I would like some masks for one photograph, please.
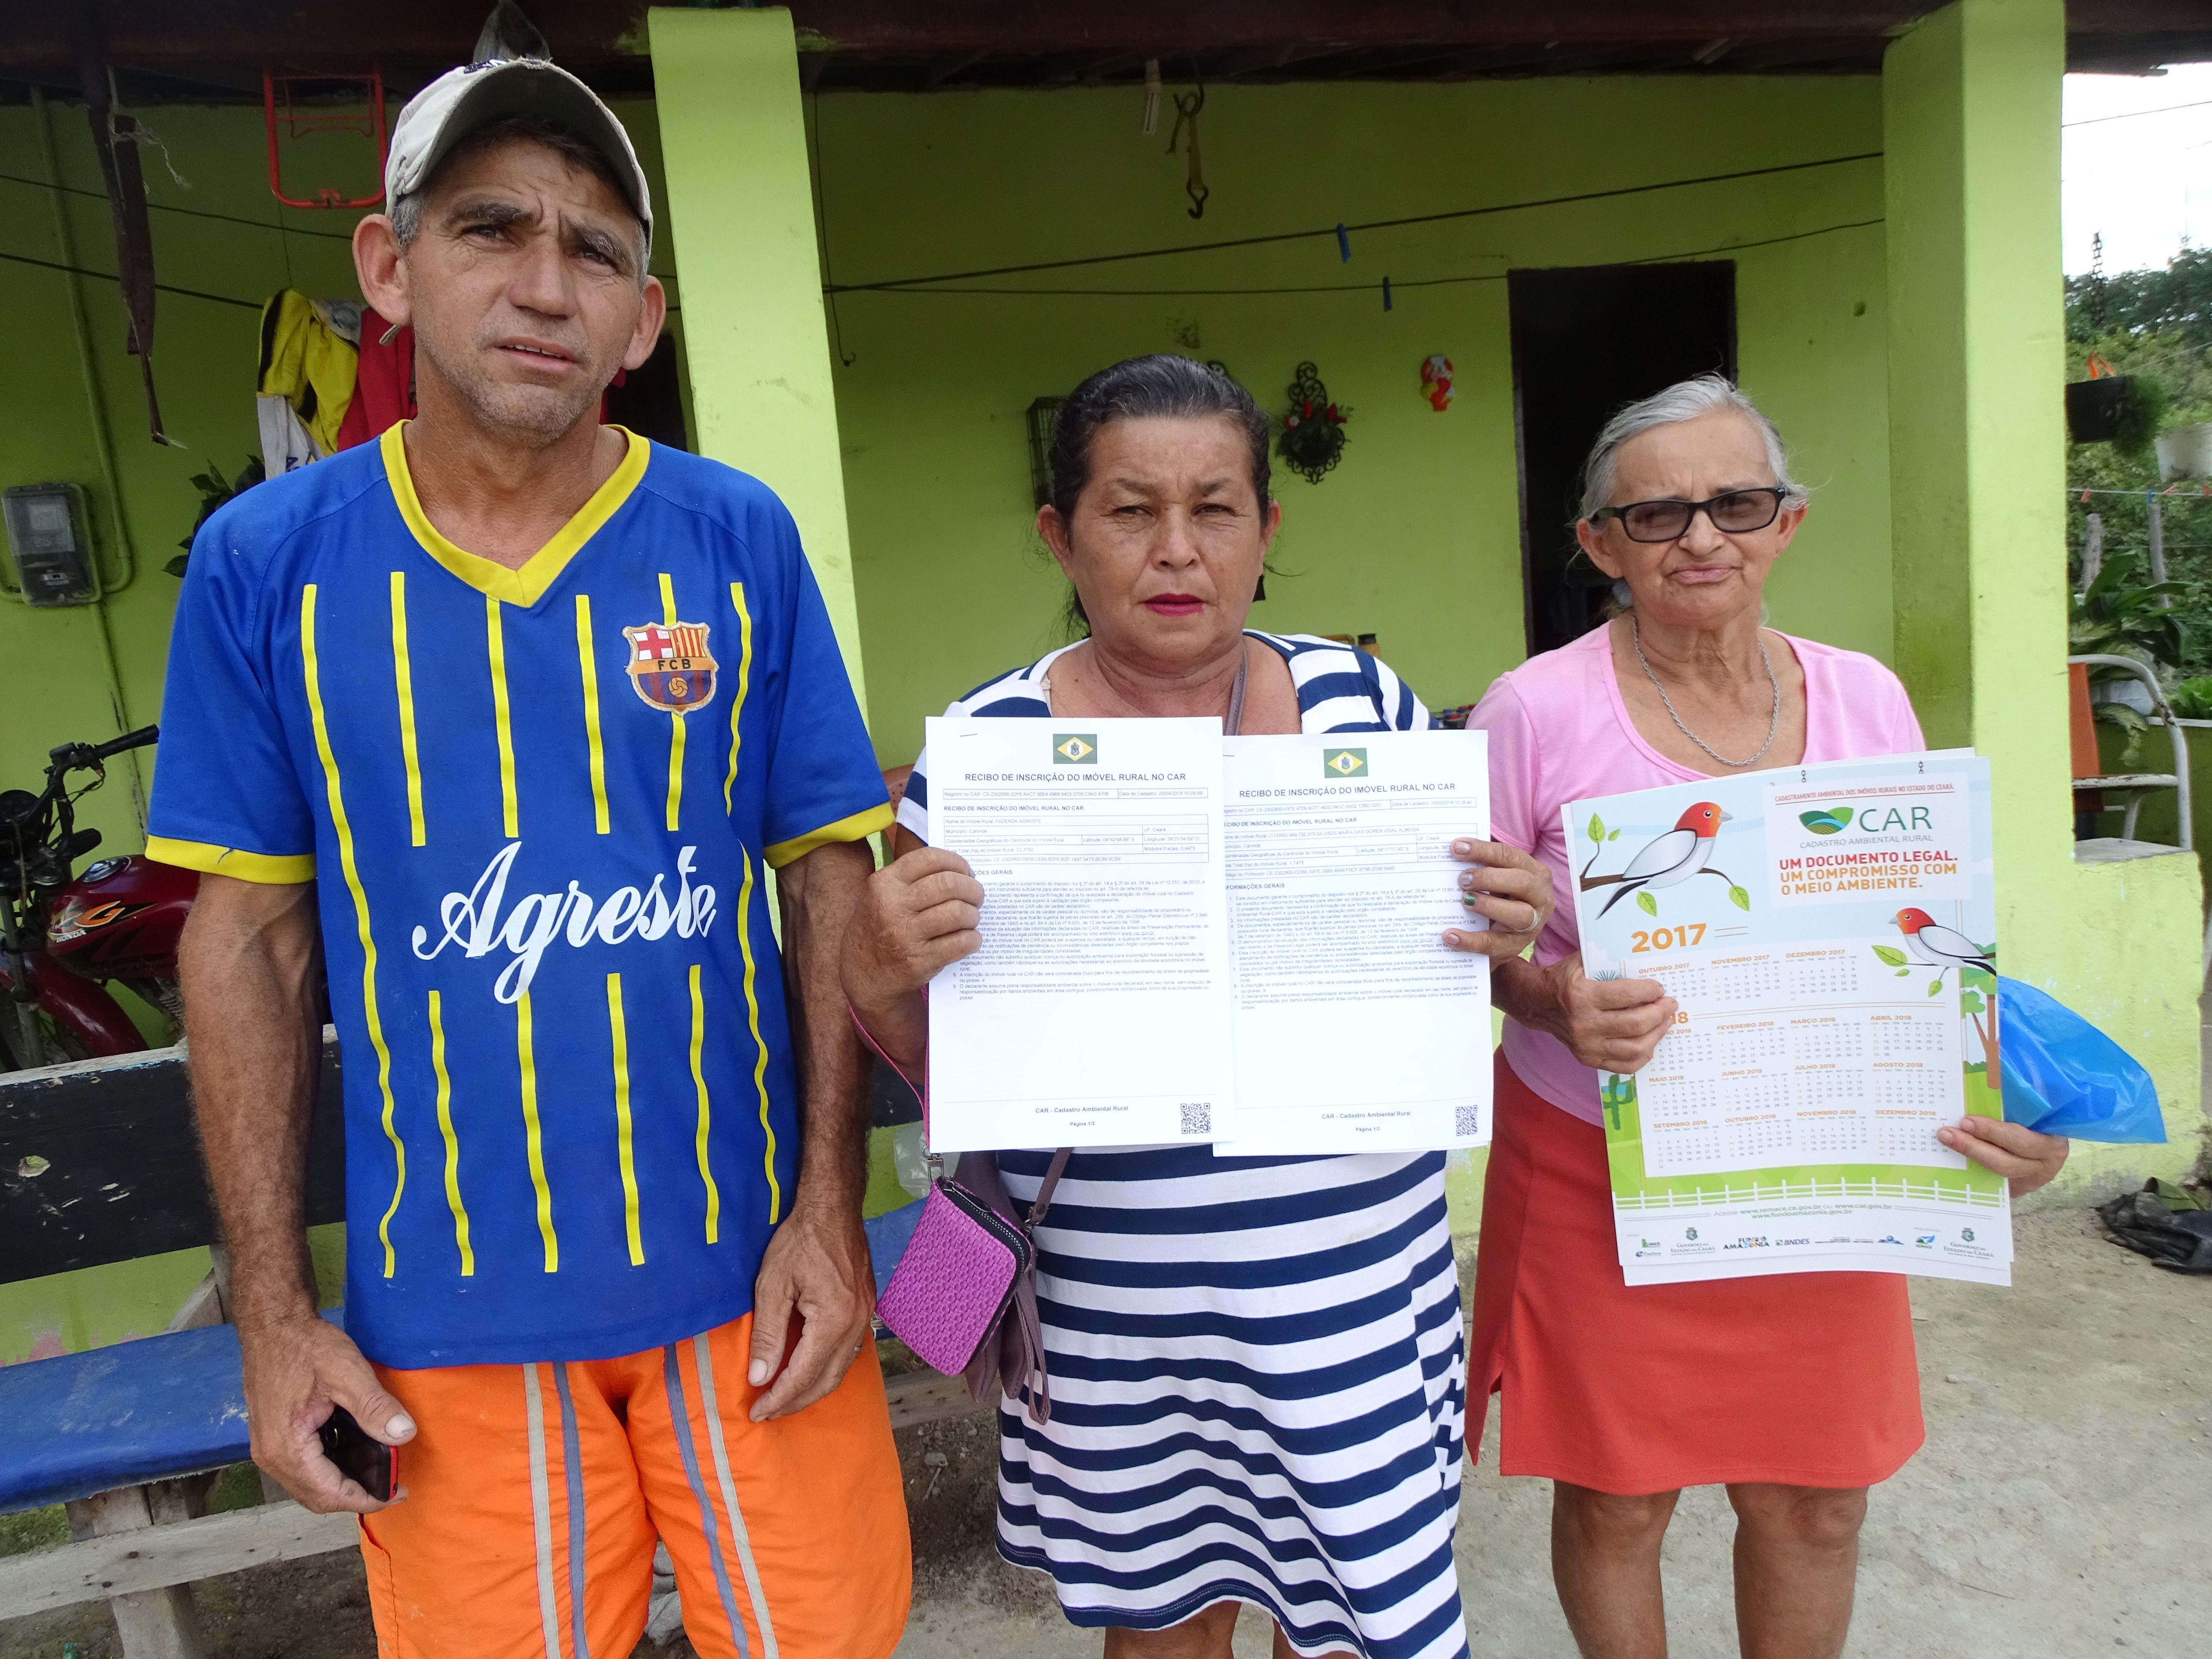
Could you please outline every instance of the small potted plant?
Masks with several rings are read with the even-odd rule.
[[[2075,655],[2103,654],[2132,657],[2154,670],[2177,668],[2188,654],[2191,633],[2183,612],[2167,606],[2186,591],[2179,582],[2139,583],[2139,556],[2126,552],[2110,555],[2086,591],[2070,596],[2069,652]],[[2154,706],[2145,685],[2130,676],[2093,671],[2090,696],[2095,719],[2128,732],[2128,749],[2122,763],[2131,766]]]

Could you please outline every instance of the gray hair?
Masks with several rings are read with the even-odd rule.
[[[416,186],[391,203],[388,211],[396,242],[404,253],[420,234],[429,191],[454,161],[467,155],[518,137],[555,150],[574,166],[596,174],[622,197],[623,185],[606,157],[584,139],[545,118],[519,114],[494,121],[464,137]],[[648,278],[651,240],[641,222],[637,222],[637,283],[641,289]]]
[[[1579,517],[1588,520],[1611,503],[1618,452],[1626,442],[1656,427],[1686,422],[1717,410],[1732,410],[1752,422],[1762,439],[1774,483],[1786,492],[1784,507],[1802,507],[1808,498],[1807,490],[1790,477],[1785,447],[1776,426],[1743,392],[1721,374],[1710,373],[1676,383],[1620,410],[1602,428],[1585,464]]]

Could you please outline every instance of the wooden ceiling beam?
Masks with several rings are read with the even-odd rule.
[[[1413,52],[1433,52],[1446,64],[1518,63],[1530,74],[1587,58],[1660,72],[1720,40],[1733,42],[1717,68],[1771,63],[1862,69],[1898,29],[1933,9],[1936,0],[1528,0],[1515,6],[1479,0],[1124,0],[1108,7],[1053,0],[788,0],[803,40],[836,51],[823,85],[941,84],[952,78],[1001,85],[1035,85],[1041,67],[1071,82],[1099,77],[1098,64],[1200,57],[1221,76],[1268,80],[1357,76],[1361,53],[1395,54],[1411,70]],[[112,64],[206,85],[252,77],[267,62],[352,71],[375,62],[403,92],[466,56],[488,0],[97,0]],[[2075,65],[2136,67],[2212,55],[2212,21],[2205,0],[2070,0],[2069,44]],[[523,0],[561,61],[596,82],[635,88],[648,75],[638,0]],[[74,81],[64,4],[22,5],[0,33],[0,77]]]
[[[969,52],[995,58],[1273,52],[1303,42],[1330,42],[1336,48],[1522,45],[1542,40],[1606,42],[1881,34],[1930,9],[1931,0],[1549,0],[1513,8],[1458,0],[1366,0],[1354,8],[1335,0],[1126,0],[1109,8],[1048,0],[791,0],[795,23],[851,55],[927,59]],[[309,7],[288,0],[99,0],[112,59],[146,65],[299,60],[342,66],[365,58],[428,64],[459,62],[473,45],[480,8],[441,0],[331,0]],[[629,0],[531,0],[527,9],[562,58],[586,63],[634,54],[642,38]],[[70,63],[65,6],[28,6],[0,34],[0,70]],[[2183,10],[2180,0],[2098,0],[2137,10]]]

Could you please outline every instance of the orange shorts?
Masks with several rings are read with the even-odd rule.
[[[418,1436],[398,1452],[404,1501],[362,1522],[362,1546],[381,1659],[628,1659],[645,1629],[655,1539],[665,1545],[674,1565],[688,1638],[704,1659],[884,1659],[897,1644],[908,1613],[911,1560],[902,1480],[890,1434],[884,1383],[872,1348],[857,1359],[835,1393],[796,1414],[756,1425],[746,1415],[758,1392],[747,1383],[750,1316],[684,1342],[612,1360],[378,1372],[418,1424]]]

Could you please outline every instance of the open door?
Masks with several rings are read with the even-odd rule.
[[[1583,462],[1604,422],[1624,405],[1683,379],[1715,370],[1734,379],[1736,367],[1733,261],[1516,270],[1509,274],[1510,319],[1519,453],[1527,642],[1531,655],[1562,647],[1598,623],[1607,583],[1578,553],[1574,536]]]

